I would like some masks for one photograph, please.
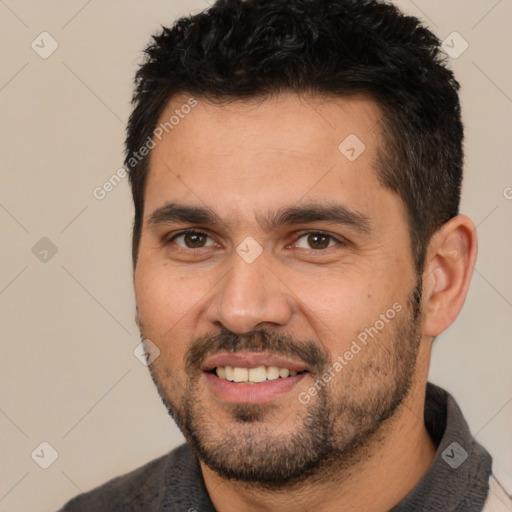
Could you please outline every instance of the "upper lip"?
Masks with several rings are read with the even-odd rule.
[[[207,358],[201,367],[201,371],[210,371],[219,366],[226,367],[224,366],[247,368],[254,368],[262,366],[273,366],[281,368],[287,368],[288,370],[298,372],[308,370],[307,365],[302,362],[295,361],[284,356],[261,352],[238,352],[234,353],[226,352],[222,352]]]

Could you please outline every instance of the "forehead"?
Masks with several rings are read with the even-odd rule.
[[[173,97],[160,117],[158,137],[154,137],[155,146],[151,152],[145,202],[145,215],[169,200],[202,203],[214,208],[228,210],[236,205],[238,212],[255,207],[296,203],[307,195],[309,200],[338,198],[360,204],[368,203],[373,192],[381,189],[376,173],[381,142],[380,126],[381,112],[375,101],[364,95],[345,97],[298,96],[292,93],[283,93],[262,99],[238,100],[216,104],[201,98],[183,94]]]
[[[281,149],[300,152],[304,154],[313,156],[323,149],[331,148],[351,133],[357,132],[363,138],[371,135],[373,139],[378,133],[377,126],[381,116],[381,110],[376,102],[369,96],[360,94],[344,97],[297,94],[291,92],[245,100],[236,99],[213,103],[205,99],[182,94],[172,97],[157,123],[164,128],[163,138],[172,133],[174,138],[189,137],[197,138],[194,150],[225,153],[238,149],[238,144],[243,144],[244,150],[253,150],[261,152]]]

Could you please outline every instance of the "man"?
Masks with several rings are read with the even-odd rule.
[[[512,504],[492,472],[491,456],[474,440],[453,397],[427,382],[432,341],[456,319],[466,296],[477,251],[475,228],[470,219],[458,213],[462,171],[462,130],[457,82],[444,64],[438,39],[414,18],[404,16],[393,6],[370,0],[220,0],[204,13],[182,19],[156,36],[137,75],[134,109],[128,125],[126,167],[129,171],[135,207],[133,254],[137,319],[158,392],[188,443],[135,471],[71,501],[63,511],[332,511],[490,511]]]

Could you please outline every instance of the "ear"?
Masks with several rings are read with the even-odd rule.
[[[467,294],[477,255],[477,244],[476,229],[472,221],[467,216],[459,215],[447,221],[433,236],[427,251],[426,264],[423,276],[423,300],[424,322],[424,335],[436,337],[451,325],[461,310]]]

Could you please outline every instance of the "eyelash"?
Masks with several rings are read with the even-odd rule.
[[[312,230],[301,233],[296,239],[295,243],[304,237],[312,235],[319,235],[327,237],[329,239],[329,243],[332,241],[336,242],[338,246],[347,246],[347,241],[342,238],[338,238],[330,234],[320,231],[316,230]],[[198,230],[192,229],[189,229],[178,232],[171,237],[164,243],[168,244],[175,241],[177,238],[182,237],[188,235],[197,235],[206,237],[211,238],[206,232]],[[200,247],[196,249],[192,248],[188,248],[182,247],[176,244],[180,250],[189,251],[204,249],[205,247]],[[332,246],[328,246],[327,248],[321,249],[314,249],[310,248],[309,250],[316,252],[321,252],[326,250],[332,248]],[[205,246],[210,247],[212,246]]]
[[[188,235],[198,235],[211,238],[206,232],[193,229],[189,229],[187,230],[181,231],[175,234],[171,237],[168,239],[166,243],[170,243],[175,241],[176,238],[181,237]],[[190,251],[195,249],[178,246],[180,250],[181,249]],[[203,247],[199,248],[197,249],[203,249]]]

